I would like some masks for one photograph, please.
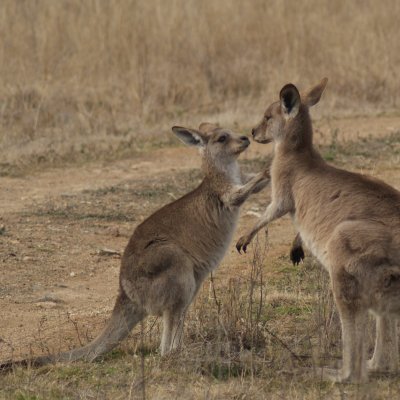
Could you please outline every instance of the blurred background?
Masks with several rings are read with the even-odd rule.
[[[134,227],[159,208],[201,183],[200,158],[187,148],[181,148],[170,127],[177,124],[195,127],[202,121],[214,122],[248,135],[270,103],[277,100],[281,87],[291,81],[303,91],[328,76],[329,83],[320,103],[312,109],[315,143],[325,160],[344,169],[370,174],[400,189],[400,0],[0,0],[0,363],[23,355],[46,354],[81,345],[97,335],[109,316],[117,292],[120,257]],[[365,386],[335,386],[323,383],[316,366],[338,366],[342,349],[340,323],[331,293],[328,274],[308,252],[303,265],[292,266],[288,254],[295,233],[290,218],[283,218],[272,224],[268,237],[261,233],[246,256],[239,257],[233,243],[217,272],[204,282],[185,322],[185,345],[182,351],[160,358],[158,351],[162,319],[150,318],[101,362],[31,368],[0,375],[0,399],[104,399],[121,400],[142,398],[142,386],[152,399],[270,399],[354,399],[383,400],[400,398],[400,379],[377,379]],[[254,224],[270,199],[266,190],[244,204],[234,242]],[[248,172],[260,171],[271,158],[272,145],[253,144],[241,157],[241,166]],[[368,350],[371,355],[375,338],[372,318],[368,330]]]
[[[329,77],[329,87],[316,115],[333,116],[391,113],[398,111],[400,95],[400,32],[399,28],[400,2],[396,0],[377,1],[373,0],[305,0],[300,2],[291,0],[167,0],[84,0],[2,0],[0,10],[0,174],[14,174],[25,167],[40,164],[53,165],[71,160],[127,157],[137,146],[137,138],[145,136],[161,142],[169,140],[169,129],[174,124],[196,125],[203,120],[218,121],[226,126],[247,130],[257,121],[268,104],[276,99],[281,86],[289,81],[299,85],[302,90],[325,76]]]

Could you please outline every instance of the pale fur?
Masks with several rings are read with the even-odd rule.
[[[205,278],[221,261],[230,243],[236,227],[240,207],[250,194],[260,191],[269,183],[269,172],[265,171],[250,178],[240,173],[237,157],[250,145],[248,138],[207,123],[200,126],[199,130],[177,127],[173,128],[174,133],[185,143],[199,147],[202,151],[204,178],[201,184],[195,189],[181,198],[161,208],[139,225],[135,230],[124,252],[121,265],[119,294],[111,317],[104,330],[94,341],[83,347],[57,355],[44,356],[29,360],[19,361],[19,365],[41,365],[57,361],[73,361],[81,358],[91,361],[114,347],[125,337],[135,325],[148,315],[163,316],[163,330],[161,342],[161,355],[178,347],[181,341],[185,315],[199,288]],[[11,362],[0,366],[5,369],[12,367]]]
[[[398,345],[396,321],[400,313],[400,192],[385,183],[374,178],[336,168],[327,164],[313,146],[312,126],[308,108],[318,102],[328,81],[324,80],[302,96],[294,85],[285,85],[280,94],[280,100],[268,107],[262,120],[253,130],[254,139],[263,143],[274,141],[274,155],[271,168],[272,201],[254,228],[239,240],[237,246],[239,250],[248,245],[258,230],[277,218],[289,213],[305,244],[329,272],[334,296],[341,320],[343,349],[342,370],[324,370],[324,376],[343,382],[365,382],[368,377],[368,370],[383,372],[392,372],[398,369]],[[373,357],[367,364],[366,327],[368,310],[376,316],[377,333]]]

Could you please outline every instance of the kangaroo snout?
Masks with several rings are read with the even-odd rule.
[[[273,138],[266,132],[267,127],[260,124],[253,128],[252,127],[251,133],[254,141],[259,142],[257,143],[267,144],[271,142]]]
[[[249,147],[250,143],[250,141],[248,137],[246,136],[241,136],[239,137],[240,143],[240,149],[239,151],[241,152],[245,150]]]

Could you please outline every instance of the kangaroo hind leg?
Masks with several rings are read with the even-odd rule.
[[[359,280],[354,276],[348,273],[342,268],[338,268],[331,273],[333,293],[340,318],[342,331],[342,345],[343,349],[342,366],[341,370],[323,370],[323,376],[336,382],[349,383],[362,383],[368,380],[366,353],[366,330],[368,319],[368,308],[361,301],[362,294]]]
[[[341,321],[342,331],[342,335],[343,357],[341,370],[324,370],[323,375],[327,378],[336,382],[347,383],[362,383],[367,381],[368,377],[366,365],[366,356],[365,333],[367,322],[367,311],[356,311],[343,310],[339,311]]]
[[[368,362],[368,370],[379,373],[383,373],[387,372],[392,373],[397,371],[399,359],[398,346],[397,321],[394,316],[384,316],[376,315],[376,335],[374,352],[372,357]]]
[[[183,330],[185,315],[185,311],[180,310],[173,310],[175,311],[168,310],[164,311],[163,316],[163,330],[161,344],[161,355],[164,355],[170,351],[178,348],[181,343],[183,334]]]
[[[397,371],[399,362],[398,343],[397,319],[400,315],[400,267],[391,265],[382,265],[375,268],[375,273],[377,277],[373,282],[373,298],[374,300],[373,309],[376,313],[376,336],[374,353],[368,364],[369,370],[379,373],[392,373]]]

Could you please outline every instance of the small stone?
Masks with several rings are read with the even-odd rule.
[[[109,227],[107,230],[107,234],[114,237],[118,237],[120,236],[120,232],[118,228],[119,227]]]
[[[38,308],[55,308],[57,307],[57,303],[53,302],[48,302],[42,303],[44,302],[40,302],[36,303],[36,305]]]
[[[109,256],[116,255],[120,256],[122,254],[119,251],[111,249],[105,248],[98,250],[98,254],[101,256]]]
[[[38,304],[40,302],[59,303],[63,303],[64,302],[62,299],[55,295],[50,293],[51,294],[46,294],[41,298],[38,300]]]
[[[60,284],[56,284],[55,286],[61,288],[68,288],[68,286],[67,285],[63,283],[58,283]]]
[[[75,277],[76,275],[76,273],[75,272],[71,272],[70,275],[70,277]]]

